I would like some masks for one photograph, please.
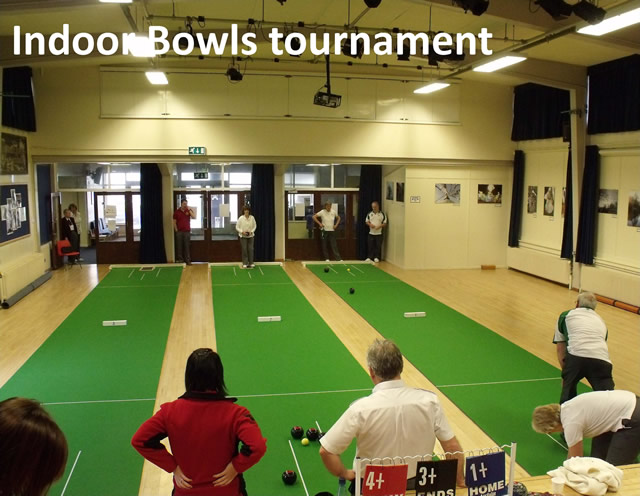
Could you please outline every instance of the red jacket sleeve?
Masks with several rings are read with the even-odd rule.
[[[266,440],[262,435],[261,430],[249,411],[245,408],[241,408],[236,416],[234,424],[234,429],[237,437],[242,444],[238,454],[233,457],[232,464],[238,473],[242,473],[258,462],[264,455],[266,451]]]
[[[144,458],[172,474],[178,465],[173,456],[160,441],[168,436],[165,421],[165,416],[166,410],[163,405],[159,411],[151,418],[143,423],[134,435],[132,439],[132,445]]]

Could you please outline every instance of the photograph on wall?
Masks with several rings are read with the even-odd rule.
[[[26,137],[5,133],[1,133],[0,144],[0,174],[5,175],[15,175],[28,174],[27,146]]]
[[[491,203],[496,204],[502,204],[502,184],[493,185],[495,184],[478,184],[478,204],[487,204]]]
[[[612,189],[599,189],[598,213],[601,213],[617,215],[618,209],[618,190]]]
[[[555,209],[555,187],[544,187],[544,216],[553,216]]]
[[[13,184],[9,185],[0,186],[0,244],[20,238],[30,234],[30,229],[28,219],[28,192],[27,185],[18,185]]]
[[[460,204],[460,184],[436,183],[435,188],[435,203],[447,203]]]
[[[628,215],[628,219],[627,226],[640,227],[640,191],[636,191],[634,192],[630,192],[629,198]]]
[[[537,213],[537,200],[538,186],[528,186],[527,207],[527,213]]]
[[[389,200],[394,200],[394,182],[392,181],[387,181],[386,184],[386,199]]]
[[[405,183],[403,182],[397,182],[396,185],[396,201],[400,202],[404,202],[404,189]]]

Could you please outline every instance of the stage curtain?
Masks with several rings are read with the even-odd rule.
[[[594,260],[597,211],[599,195],[598,189],[599,175],[599,150],[597,146],[587,146],[586,149],[580,210],[578,229],[578,235],[576,253],[576,261],[585,264],[593,265]]]
[[[571,150],[569,150],[566,175],[566,184],[565,207],[563,227],[563,234],[561,252],[561,258],[572,260],[573,240],[573,225],[572,202],[572,159]]]
[[[636,54],[623,58],[589,67],[588,71],[589,83],[588,119],[588,133],[592,134],[635,131],[640,129],[640,55]]]
[[[518,141],[562,137],[562,112],[570,110],[570,91],[530,83],[514,87],[514,93],[512,141]]]
[[[509,229],[508,246],[513,247],[518,247],[522,221],[522,213],[524,198],[524,188],[525,156],[523,150],[516,150],[514,160],[514,165],[510,223]]]
[[[164,239],[162,184],[162,175],[157,164],[153,163],[141,163],[140,168],[140,188],[141,204],[140,208],[141,220],[140,243],[140,263],[146,264],[167,263]]]
[[[254,164],[252,168],[251,189],[251,213],[255,217],[257,225],[254,244],[254,257],[256,261],[269,262],[275,260],[275,208],[274,179],[274,164]]]

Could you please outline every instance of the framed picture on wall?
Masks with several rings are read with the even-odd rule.
[[[628,217],[627,226],[640,227],[640,191],[632,191],[629,196]]]
[[[534,214],[537,212],[537,198],[538,186],[528,186],[527,207],[527,213]]]
[[[444,203],[460,204],[460,184],[436,183],[435,186],[435,203],[439,204]]]
[[[598,213],[601,213],[617,215],[618,209],[618,190],[612,189],[600,189],[599,192]]]
[[[386,199],[389,200],[394,200],[394,182],[392,181],[387,181],[386,184]]]
[[[15,240],[21,238],[30,234],[29,217],[28,185],[13,184],[0,186],[0,244]]]
[[[544,212],[543,212],[545,216],[553,216],[555,211],[555,187],[544,187]]]
[[[5,133],[1,133],[0,140],[0,175],[23,175],[28,174],[27,145],[26,137]]]
[[[502,204],[502,184],[493,185],[495,184],[478,184],[478,198],[477,202],[480,204],[487,204],[491,203],[496,204]]]
[[[404,202],[404,189],[405,183],[403,182],[397,182],[396,185],[396,201],[400,202]]]

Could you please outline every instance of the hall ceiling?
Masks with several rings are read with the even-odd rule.
[[[640,24],[600,37],[594,37],[573,33],[572,26],[582,26],[585,22],[573,15],[562,21],[556,21],[531,0],[491,0],[487,10],[481,17],[466,13],[450,0],[383,0],[378,8],[368,9],[363,0],[283,0],[240,0],[137,0],[131,5],[103,4],[95,0],[0,0],[0,66],[29,65],[34,67],[86,65],[139,68],[151,67],[151,60],[119,55],[106,57],[96,53],[86,56],[14,56],[12,33],[17,24],[23,32],[39,32],[46,35],[62,31],[62,24],[69,23],[71,34],[82,32],[93,33],[95,37],[104,32],[121,33],[146,30],[150,24],[165,26],[172,35],[185,30],[185,18],[203,16],[205,21],[191,23],[195,32],[227,32],[231,23],[237,23],[242,33],[247,28],[249,19],[255,20],[254,29],[258,36],[258,52],[249,59],[241,60],[241,68],[250,72],[287,71],[300,73],[324,71],[324,60],[307,52],[299,58],[283,55],[277,63],[271,51],[270,40],[260,41],[262,32],[268,33],[273,26],[285,31],[295,30],[303,34],[346,31],[346,25],[371,33],[397,28],[402,31],[422,32],[477,33],[485,27],[494,35],[488,46],[495,52],[525,45],[533,45],[522,50],[529,60],[501,73],[482,75],[466,71],[472,62],[484,57],[480,54],[474,57],[467,55],[464,61],[443,61],[438,67],[430,66],[426,58],[412,56],[409,61],[398,61],[395,55],[381,57],[373,54],[356,60],[342,55],[331,57],[332,71],[345,74],[370,74],[379,77],[435,78],[453,74],[463,78],[485,79],[505,84],[511,84],[535,78],[572,82],[581,78],[586,67],[640,52]],[[165,70],[224,70],[231,62],[231,56],[201,58],[195,50],[191,56],[183,57],[172,52],[154,62]],[[598,5],[605,9],[639,5],[639,0],[599,0]]]

